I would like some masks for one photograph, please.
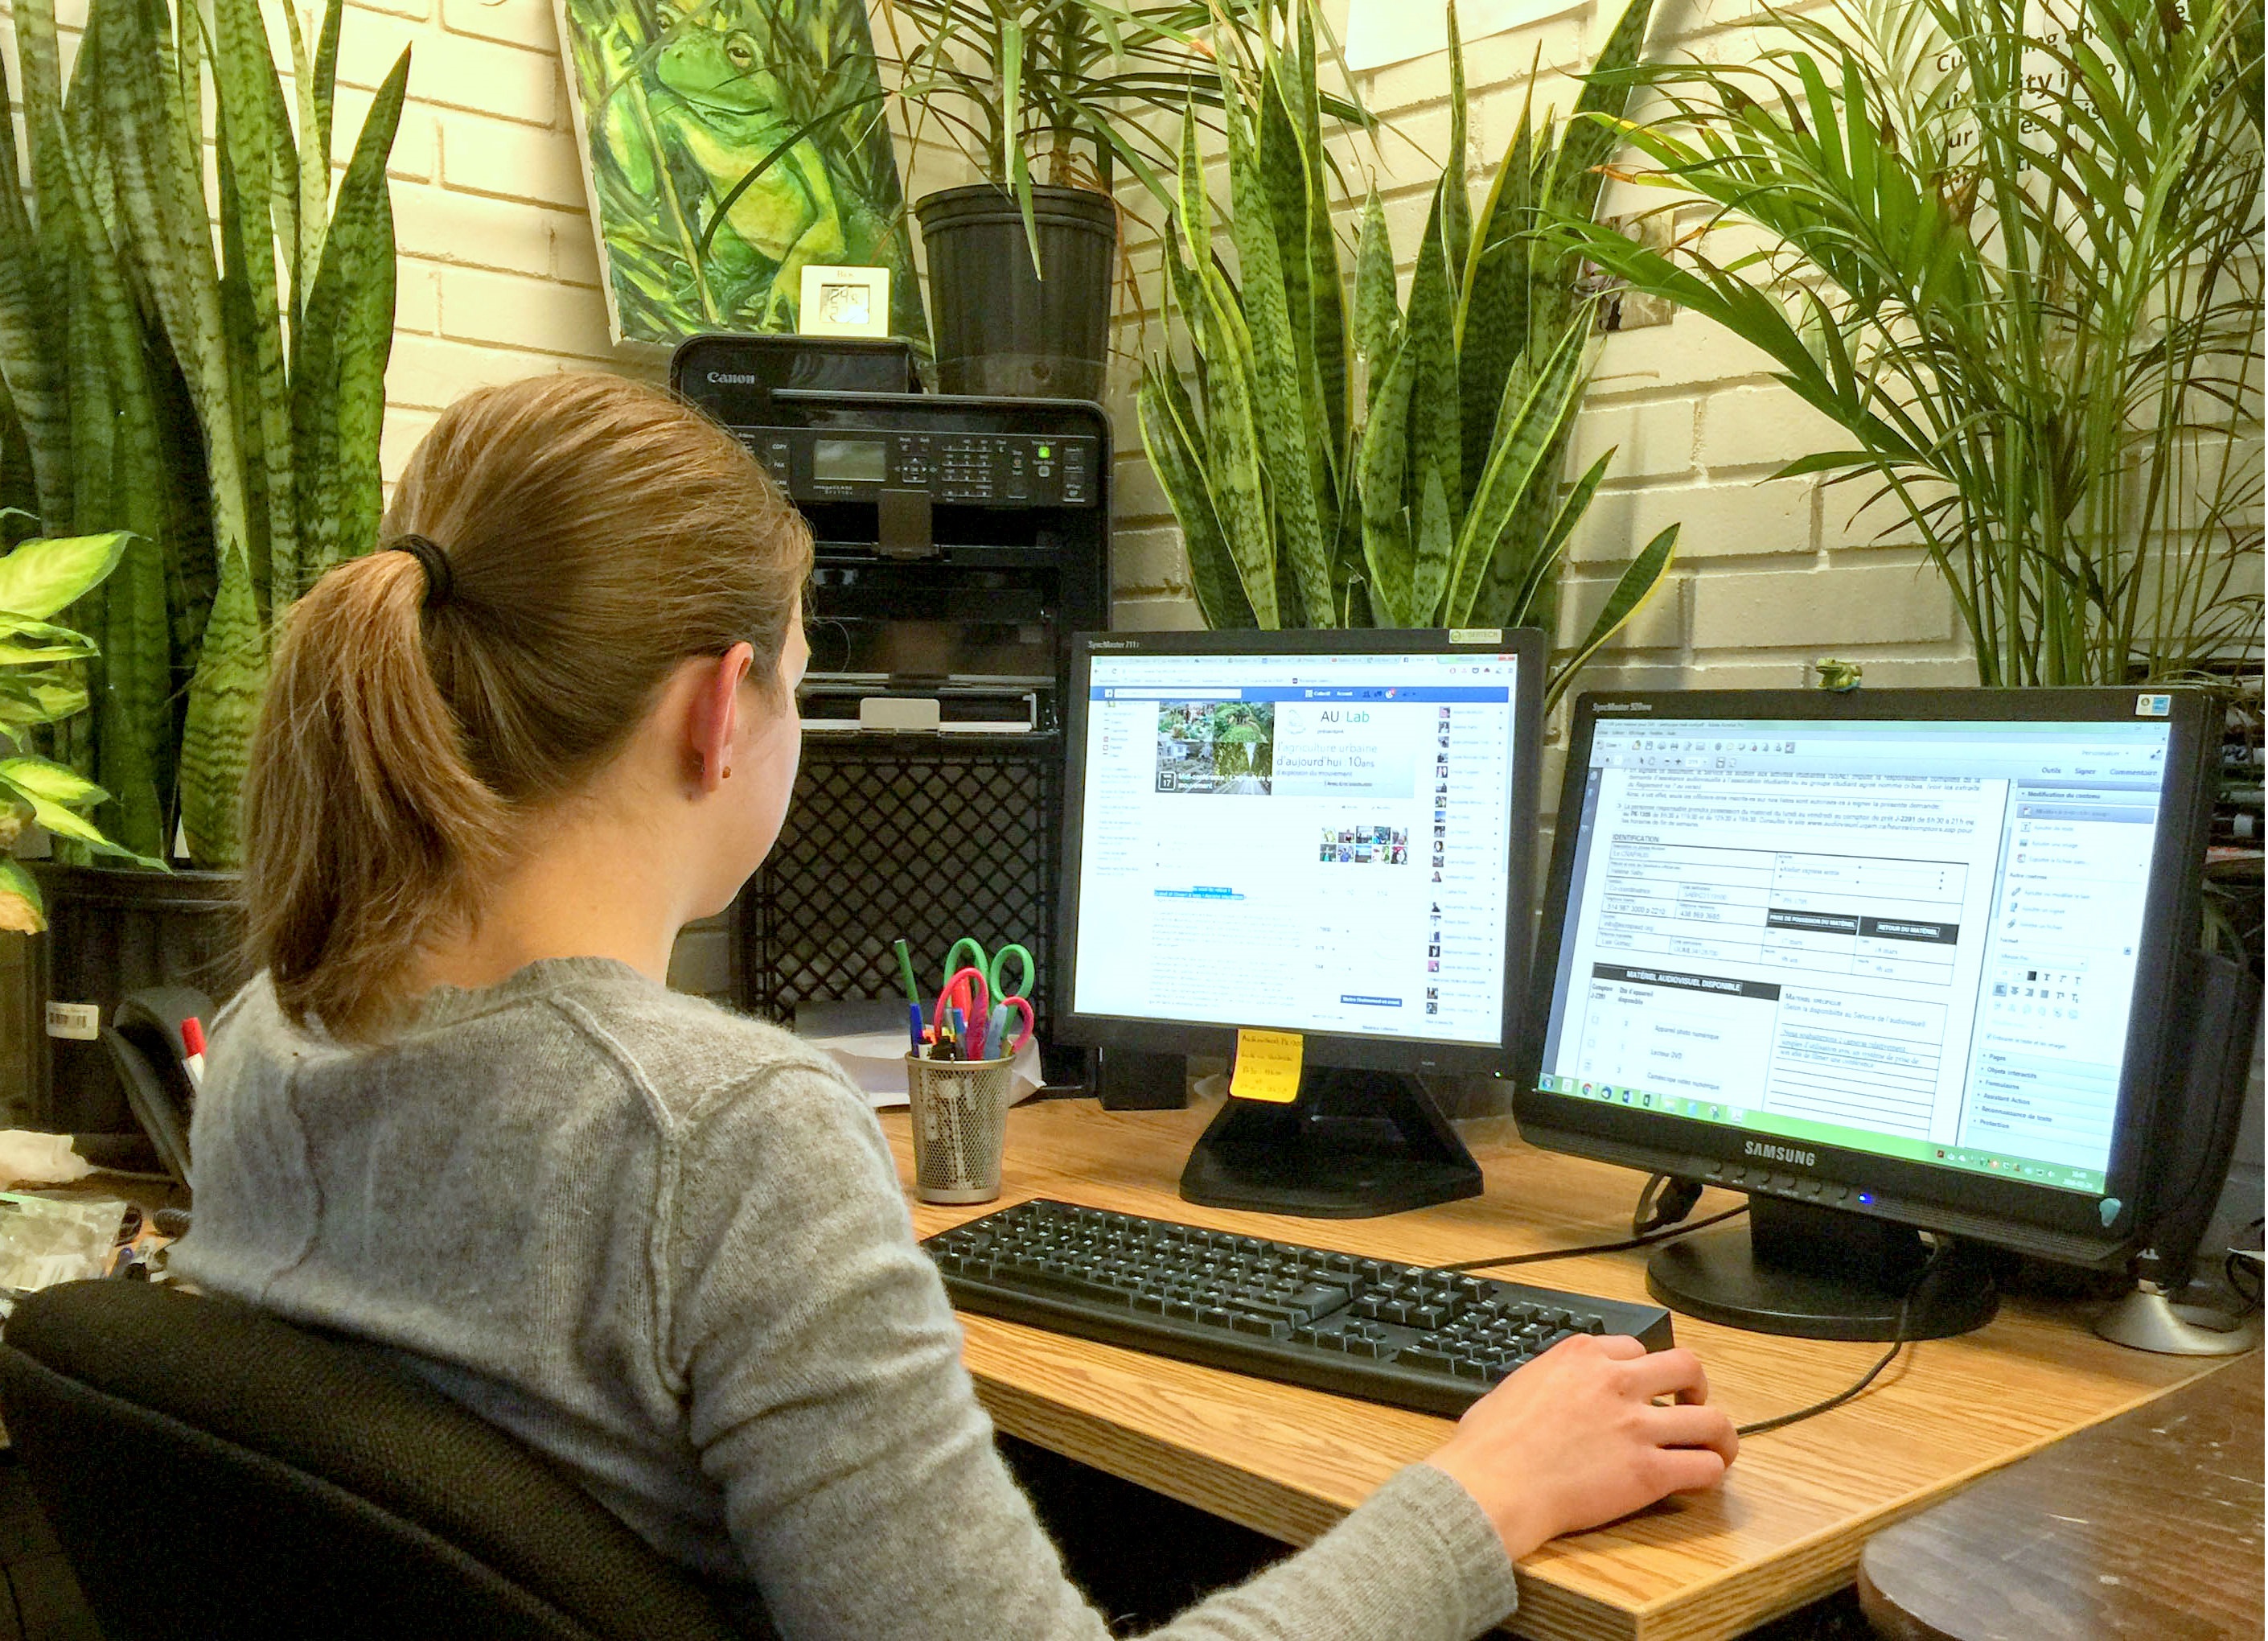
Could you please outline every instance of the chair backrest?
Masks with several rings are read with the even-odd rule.
[[[369,1349],[304,1330],[243,1304],[124,1280],[64,1283],[26,1297],[7,1321],[0,1357],[0,1415],[97,1618],[113,1641],[247,1636],[482,1637],[483,1641],[745,1641],[701,1586],[549,1463]]]

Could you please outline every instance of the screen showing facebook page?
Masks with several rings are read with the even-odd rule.
[[[1092,655],[1073,1009],[1081,1015],[1493,1046],[1502,1036],[1517,657],[1496,654]]]
[[[1542,1079],[1543,1090],[2099,1195],[2110,1158],[2170,732],[2164,723],[1668,721],[1598,721],[1592,743]]]

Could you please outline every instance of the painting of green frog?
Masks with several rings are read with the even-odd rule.
[[[865,7],[858,0],[557,0],[616,336],[667,344],[702,330],[795,329],[802,268],[809,264],[880,265],[892,270],[892,329],[926,347],[904,209]]]

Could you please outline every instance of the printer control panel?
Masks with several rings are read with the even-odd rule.
[[[1095,506],[1099,494],[1100,440],[1089,435],[1058,436],[1021,433],[922,432],[858,428],[770,427],[740,432],[744,440],[792,498],[799,501],[869,500],[884,490],[927,492],[934,503],[1005,507]]]

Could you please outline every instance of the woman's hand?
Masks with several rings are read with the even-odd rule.
[[[1635,1338],[1580,1335],[1567,1339],[1518,1371],[1463,1415],[1454,1436],[1427,1460],[1455,1478],[1484,1509],[1514,1560],[1556,1536],[1600,1525],[1653,1504],[1671,1492],[1702,1490],[1719,1482],[1740,1446],[1729,1417],[1707,1404],[1706,1378],[1696,1356],[1683,1349],[1648,1354]],[[1674,1405],[1655,1405],[1659,1397],[1674,1397]]]

